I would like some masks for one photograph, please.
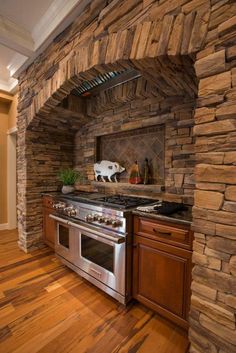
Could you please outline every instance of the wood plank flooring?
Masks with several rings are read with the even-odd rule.
[[[55,257],[52,251],[48,248],[41,249],[27,255],[17,248],[17,231],[0,231],[0,353],[127,353],[186,353],[188,348],[188,341],[185,332],[171,324],[140,304],[132,303],[126,308],[93,286],[63,265]]]

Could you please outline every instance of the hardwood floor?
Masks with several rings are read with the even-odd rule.
[[[126,308],[81,278],[59,262],[49,248],[38,250],[31,254],[26,254],[19,250],[16,243],[17,237],[17,231],[0,231],[0,353],[14,353],[119,353],[187,353],[188,342],[186,333],[155,314],[150,310],[137,303],[131,304]]]

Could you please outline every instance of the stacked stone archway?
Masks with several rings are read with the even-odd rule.
[[[59,58],[50,68],[44,68],[44,78],[36,90],[32,89],[34,85],[32,79],[28,87],[24,80],[20,79],[20,98],[18,128],[18,208],[20,239],[19,244],[25,250],[30,249],[40,241],[42,229],[40,191],[54,190],[58,187],[54,181],[56,170],[62,166],[72,165],[72,154],[74,134],[82,123],[86,123],[86,114],[81,111],[71,123],[69,117],[59,117],[54,111],[76,86],[100,73],[123,68],[134,68],[140,71],[145,79],[154,84],[160,97],[169,97],[177,94],[183,96],[198,97],[196,101],[195,122],[196,150],[197,164],[195,169],[196,181],[195,201],[193,210],[195,235],[193,259],[194,263],[192,288],[193,292],[190,319],[191,352],[198,353],[205,351],[221,353],[234,352],[236,345],[235,312],[236,279],[235,270],[236,234],[235,211],[235,187],[236,183],[235,150],[236,112],[235,105],[236,89],[235,38],[236,6],[227,0],[226,5],[212,1],[186,1],[167,1],[160,5],[156,4],[150,5],[148,19],[143,19],[138,25],[132,26],[121,31],[107,33],[101,29],[102,23],[101,18],[92,36],[90,31],[93,25],[82,33],[85,39],[77,46],[75,37],[71,36],[66,45],[73,40],[73,46],[61,60]],[[51,178],[43,174],[47,163],[53,171]],[[34,177],[37,173],[44,177],[43,181]],[[44,154],[49,151],[49,155],[44,159]],[[192,68],[195,64],[196,74]],[[153,17],[159,20],[153,22]]]
[[[26,250],[39,242],[42,232],[42,221],[40,213],[40,192],[45,191],[45,186],[49,181],[48,191],[56,190],[58,184],[49,180],[42,174],[42,185],[36,177],[34,168],[40,169],[41,158],[37,162],[37,150],[41,156],[48,153],[43,149],[51,143],[36,144],[34,140],[39,138],[38,133],[43,128],[43,140],[47,136],[53,137],[60,128],[62,142],[68,140],[72,142],[66,149],[68,153],[66,159],[64,150],[59,149],[67,163],[62,161],[61,165],[52,165],[53,169],[72,164],[73,135],[80,125],[81,120],[86,122],[85,116],[80,115],[72,128],[70,117],[56,117],[57,113],[56,108],[70,93],[73,89],[85,81],[112,70],[137,69],[143,77],[155,87],[157,95],[161,97],[186,96],[192,99],[197,95],[197,81],[193,66],[193,60],[197,47],[202,45],[203,34],[200,45],[194,47],[191,41],[191,36],[183,37],[186,30],[187,22],[183,14],[177,17],[166,15],[160,22],[145,22],[132,28],[109,35],[105,35],[101,39],[90,41],[87,45],[77,48],[66,57],[57,65],[49,70],[46,74],[46,79],[41,89],[33,98],[31,103],[24,112],[26,118],[23,126],[19,126],[19,135],[25,135],[26,146],[31,146],[31,154],[25,156],[26,170],[25,179],[32,180],[28,187],[24,183],[20,194],[18,206],[19,210],[20,247]],[[38,208],[35,206],[29,210],[26,204],[35,203],[35,194],[32,198],[33,179],[35,179],[35,192],[37,196]],[[173,23],[173,31],[166,34],[165,25]],[[59,159],[52,146],[49,164],[54,158]],[[35,226],[35,219],[38,219],[38,226]],[[24,169],[22,162],[18,168]],[[182,22],[181,30],[178,28]],[[31,223],[34,217],[34,224]]]

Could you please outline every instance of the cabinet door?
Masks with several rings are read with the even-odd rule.
[[[54,248],[55,244],[56,227],[56,223],[53,219],[49,217],[49,214],[53,211],[47,208],[44,208],[43,211],[43,226],[44,240],[46,244],[53,248]]]
[[[133,292],[134,297],[159,313],[184,327],[187,327],[186,317],[188,312],[190,291],[191,252],[186,250],[147,239],[140,236],[135,236],[134,261]]]

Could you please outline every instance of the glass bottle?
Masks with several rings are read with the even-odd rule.
[[[150,180],[150,166],[149,168],[148,158],[145,158],[144,173],[144,184],[146,184],[144,185],[149,184]]]
[[[141,178],[139,166],[137,161],[135,161],[135,162],[132,166],[130,172],[129,179],[129,183],[134,184],[138,184],[142,183],[142,178]]]

